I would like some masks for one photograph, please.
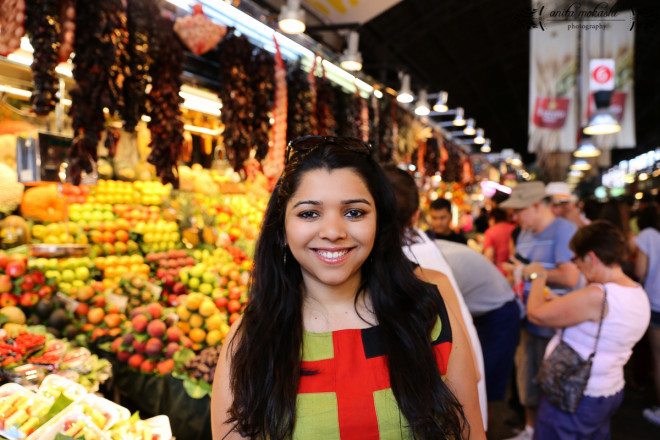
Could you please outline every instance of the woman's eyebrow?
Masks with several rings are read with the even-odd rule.
[[[362,203],[364,204],[371,205],[371,204],[368,200],[364,199],[349,199],[347,200],[342,200],[341,203],[345,205],[348,204]]]

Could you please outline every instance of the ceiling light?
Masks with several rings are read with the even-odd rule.
[[[639,182],[640,181],[644,181],[648,180],[649,176],[647,173],[640,173],[638,177]]]
[[[573,170],[586,171],[591,169],[591,165],[585,160],[581,159],[577,159],[574,163],[570,165],[570,169]]]
[[[476,133],[474,126],[476,121],[472,118],[468,118],[470,119],[467,119],[465,128],[463,130],[464,135],[472,136]]]
[[[428,115],[430,112],[430,106],[427,99],[427,93],[425,89],[421,89],[419,95],[417,103],[417,107],[415,109],[415,114],[422,116]]]
[[[434,104],[433,109],[435,112],[442,113],[447,112],[448,110],[447,102],[448,98],[448,92],[444,91],[439,92],[439,93],[437,102]]]
[[[579,147],[573,154],[576,157],[582,158],[597,157],[601,154],[600,150],[595,146],[591,140],[591,135],[583,135],[583,137]]]
[[[569,176],[574,177],[580,178],[581,177],[584,175],[584,172],[580,170],[574,169],[573,169],[569,172]]]
[[[462,107],[458,107],[457,109],[456,107],[456,112],[455,117],[452,123],[455,126],[462,126],[466,124],[466,122],[464,118],[464,110]]]
[[[410,88],[410,78],[409,74],[403,74],[402,78],[401,89],[397,96],[397,101],[401,103],[409,103],[413,101],[414,97]]]
[[[592,135],[612,134],[621,131],[621,126],[617,120],[612,115],[609,111],[610,100],[612,91],[601,91],[603,90],[594,93],[594,99],[596,106],[596,111],[591,116],[586,126],[583,131],[585,134]]]
[[[476,131],[476,135],[474,139],[474,143],[477,144],[484,144],[486,140],[484,137],[484,130],[480,128],[477,128]]]
[[[359,43],[359,33],[356,31],[350,31],[347,38],[348,41],[348,45],[341,57],[340,66],[345,69],[351,71],[360,71],[362,68],[362,58],[361,54],[358,49]]]
[[[284,33],[295,34],[303,33],[305,30],[305,12],[300,7],[300,0],[287,0],[287,4],[282,6],[279,17],[279,27]]]
[[[490,143],[490,139],[485,139],[485,140],[482,146],[481,147],[481,152],[486,153],[490,153],[491,151]]]

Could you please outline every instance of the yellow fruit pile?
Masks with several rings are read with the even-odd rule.
[[[229,331],[229,327],[226,314],[220,312],[211,298],[200,293],[190,293],[177,307],[176,312],[179,318],[178,327],[193,341],[193,349],[197,351],[207,346],[215,346],[223,342],[226,336]]]

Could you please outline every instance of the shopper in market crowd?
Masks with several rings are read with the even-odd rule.
[[[514,357],[519,340],[523,314],[522,305],[514,293],[507,279],[498,271],[496,267],[481,254],[467,246],[442,240],[436,240],[435,243],[449,265],[472,316],[481,344],[484,359],[487,396],[489,402],[502,401],[505,397],[508,380],[513,370]]]
[[[429,208],[428,219],[429,228],[426,232],[429,238],[434,239],[441,239],[467,244],[467,240],[462,232],[457,233],[452,227],[452,203],[448,200],[443,198],[439,198],[432,201]]]
[[[577,197],[572,193],[567,183],[563,182],[549,182],[546,188],[547,194],[551,196],[552,210],[555,216],[564,218],[574,224],[578,228],[589,223],[589,221],[581,212],[577,203],[578,201]]]
[[[508,215],[506,211],[498,207],[491,209],[490,218],[490,227],[485,231],[484,236],[483,252],[484,256],[494,264],[502,274],[506,276],[506,272],[501,265],[509,261],[511,254],[511,245],[512,233],[516,226],[512,223],[508,221]]]
[[[540,262],[524,266],[524,275],[532,280],[527,307],[528,319],[536,325],[563,329],[554,336],[546,350],[546,356],[550,355],[562,339],[585,360],[594,351],[593,362],[585,390],[575,412],[571,414],[559,409],[543,396],[538,411],[534,439],[609,439],[611,418],[623,400],[624,378],[623,368],[630,357],[633,347],[643,336],[650,319],[649,300],[642,287],[623,272],[621,265],[626,253],[627,244],[624,235],[611,223],[601,220],[580,228],[570,241],[570,247],[575,254],[574,260],[588,282],[588,286],[561,296],[551,293],[544,295],[545,285],[551,274]],[[602,316],[602,326],[598,328]]]
[[[651,205],[639,211],[637,223],[641,231],[635,239],[637,254],[635,269],[635,275],[643,284],[645,290],[649,297],[651,306],[651,319],[647,334],[651,349],[653,365],[653,375],[657,405],[643,411],[643,417],[660,427],[660,217],[657,206]]]
[[[393,186],[396,200],[399,225],[402,229],[404,254],[416,265],[415,273],[421,278],[437,285],[448,307],[454,306],[460,310],[455,313],[460,315],[461,321],[465,327],[470,340],[475,365],[479,376],[478,385],[479,401],[484,427],[487,431],[488,423],[488,400],[486,388],[486,378],[484,360],[480,339],[469,308],[449,264],[440,251],[435,241],[431,240],[422,230],[415,227],[420,217],[420,201],[419,190],[413,177],[406,171],[399,168],[395,165],[386,165],[384,169],[388,179]]]
[[[562,295],[578,285],[579,273],[577,266],[571,261],[572,253],[568,244],[576,230],[575,225],[565,219],[556,217],[551,210],[551,197],[547,195],[543,181],[522,182],[514,187],[509,198],[500,205],[502,208],[515,210],[514,219],[518,221],[521,231],[516,241],[515,256],[511,258],[513,264],[508,266],[514,275],[524,270],[526,265],[539,262],[547,271],[547,282],[556,293]],[[525,410],[525,428],[514,438],[518,440],[532,439],[537,411],[540,400],[540,391],[534,380],[542,362],[546,346],[555,332],[552,328],[538,326],[528,320],[524,324],[515,358],[516,377],[519,399]],[[524,299],[526,303],[529,293],[530,283],[528,279],[524,285]]]
[[[475,378],[466,337],[445,307],[436,288],[419,280],[402,252],[394,196],[380,166],[372,158],[371,147],[354,138],[306,137],[289,142],[285,168],[270,198],[256,248],[249,297],[242,320],[235,322],[223,348],[212,393],[212,422],[215,439],[251,437],[278,439],[291,437],[311,439],[416,438],[485,438],[480,418]]]

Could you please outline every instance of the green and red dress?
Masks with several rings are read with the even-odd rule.
[[[399,409],[391,388],[385,351],[380,335],[380,330],[378,326],[365,329],[349,329],[323,333],[304,332],[300,382],[297,399],[297,417],[293,439],[364,440],[405,439],[412,438],[405,419]],[[431,339],[438,366],[443,379],[446,373],[452,341],[451,330],[446,310],[443,310],[432,332]]]

